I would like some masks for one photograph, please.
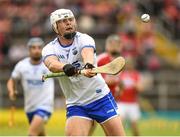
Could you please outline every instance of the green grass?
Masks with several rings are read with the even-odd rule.
[[[147,136],[145,135],[151,136],[158,135],[156,136],[175,135],[180,135],[180,120],[176,119],[168,119],[163,117],[159,117],[155,115],[150,116],[146,117],[145,117],[141,119],[139,123],[139,127],[141,135]],[[8,124],[8,120],[10,115],[8,110],[0,110],[0,136],[18,136],[27,135],[28,124],[25,113],[21,110],[16,110],[15,115],[15,124],[13,127],[9,127]],[[62,136],[64,135],[65,117],[65,110],[56,110],[54,114],[52,116],[50,120],[47,124],[46,126],[47,134],[51,136]],[[98,126],[95,131],[94,135],[98,136],[102,136],[104,135],[102,130],[100,126]],[[129,127],[127,123],[125,123],[125,126],[127,135],[132,135],[130,131]]]

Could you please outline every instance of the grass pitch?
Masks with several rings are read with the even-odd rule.
[[[169,119],[164,117],[160,117],[154,114],[150,115],[142,118],[139,122],[139,126],[140,134],[146,136],[155,136],[153,135],[160,136],[166,136],[164,135],[171,136],[180,135],[180,119]],[[0,136],[26,136],[27,134],[28,124],[26,116],[24,112],[24,111],[19,109],[15,111],[15,116],[14,114],[15,119],[15,123],[13,127],[9,127],[8,124],[9,119],[10,115],[10,111],[8,110],[0,110]],[[66,120],[65,115],[65,110],[56,110],[51,117],[50,121],[47,123],[46,128],[47,134],[51,136],[62,136],[64,135],[64,131],[65,121]],[[104,134],[100,126],[98,126],[95,131],[93,135],[98,136],[103,136]],[[125,127],[127,135],[132,135],[129,126],[128,122],[125,122]]]

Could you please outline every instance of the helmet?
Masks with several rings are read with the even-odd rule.
[[[74,16],[71,10],[67,9],[59,9],[51,13],[50,17],[50,21],[51,25],[52,26],[54,31],[57,33],[58,33],[56,22],[60,20],[62,20],[68,18],[73,18]]]
[[[41,38],[37,37],[32,37],[34,38],[30,38],[27,44],[28,47],[31,47],[32,45],[36,45],[44,47],[42,46],[44,46],[44,42]]]

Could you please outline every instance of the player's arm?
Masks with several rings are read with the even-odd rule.
[[[47,56],[49,57],[45,58],[44,62],[47,67],[51,72],[56,73],[64,71],[67,76],[73,76],[77,74],[78,73],[78,69],[73,66],[74,65],[69,64],[65,64],[59,61],[57,57],[55,56]]]
[[[81,52],[81,53],[83,60],[84,65],[85,64],[90,63],[90,64],[94,64],[94,49],[90,47],[89,48],[87,47],[88,48],[83,48]]]
[[[54,53],[54,48],[53,50],[51,43],[50,45],[46,45],[43,49],[42,51],[42,55],[44,63],[51,72],[56,73],[64,71],[67,76],[72,76],[77,74],[77,70],[73,65],[69,64],[65,64],[59,61],[58,56],[57,58],[55,51]]]
[[[56,56],[47,56],[49,57],[45,58],[44,63],[49,70],[54,73],[58,72],[62,72],[63,70],[63,68],[65,64],[60,62]]]
[[[16,81],[12,78],[10,78],[7,83],[7,86],[9,97],[11,100],[15,100],[16,96]]]
[[[123,93],[124,88],[124,84],[120,81],[119,83],[115,88],[115,98],[119,96]]]
[[[15,100],[16,98],[16,93],[17,95],[16,88],[17,81],[21,79],[21,67],[22,63],[20,62],[16,64],[14,70],[13,70],[10,78],[7,83],[7,88],[9,96],[9,97],[11,100]]]
[[[143,92],[144,90],[144,86],[142,85],[144,85],[142,81],[140,80],[136,83],[135,87],[138,92]]]
[[[135,87],[138,92],[143,92],[144,90],[144,84],[145,86],[143,78],[141,74],[138,74],[137,76],[137,80],[135,84]]]
[[[96,75],[96,73],[94,73],[90,70],[95,67],[93,66],[94,62],[94,48],[90,47],[85,47],[87,48],[83,48],[81,52],[82,57],[83,61],[83,62],[85,65],[85,69],[87,69],[87,70],[84,75],[88,77],[92,77]]]
[[[104,78],[106,83],[110,86],[115,84],[119,82],[119,81],[117,76],[105,75]]]

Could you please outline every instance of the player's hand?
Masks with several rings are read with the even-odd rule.
[[[115,94],[114,95],[116,99],[118,97],[121,96],[123,91],[122,90],[119,86],[116,86],[115,89]]]
[[[72,65],[71,64],[68,64],[64,65],[63,69],[64,73],[68,76],[73,76],[78,74],[78,69]]]
[[[113,84],[119,83],[119,79],[118,76],[110,75],[104,75],[104,78],[107,84],[110,85],[115,85]]]
[[[83,75],[84,73],[84,76],[91,78],[92,77],[98,74],[93,72],[92,73],[92,69],[86,69],[82,71],[84,71]]]
[[[117,85],[115,88],[114,98],[116,99],[120,94],[120,89]]]
[[[84,67],[85,71],[84,69],[84,76],[91,78],[92,77],[98,74],[93,72],[92,73],[92,69],[96,67],[95,66],[89,63],[86,63]]]
[[[86,63],[84,67],[82,68],[87,69],[92,69],[96,67],[90,63]]]

